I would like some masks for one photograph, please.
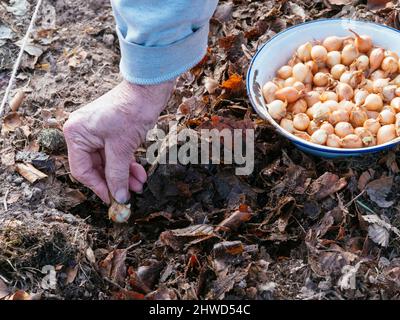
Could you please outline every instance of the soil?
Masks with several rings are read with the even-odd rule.
[[[182,127],[199,128],[233,128],[254,127],[256,131],[256,159],[254,172],[248,176],[235,176],[235,167],[228,165],[160,165],[151,167],[145,160],[145,145],[135,155],[150,172],[144,192],[133,199],[134,213],[128,225],[115,225],[108,220],[106,207],[91,191],[75,181],[69,174],[66,148],[61,129],[69,113],[111,89],[121,80],[118,67],[119,51],[111,7],[108,1],[44,0],[28,52],[25,53],[12,95],[24,90],[26,97],[17,111],[8,111],[4,120],[0,141],[0,299],[317,299],[398,299],[400,290],[400,214],[398,197],[400,177],[398,148],[382,153],[347,159],[332,160],[313,157],[300,151],[274,131],[273,127],[258,118],[252,109],[245,92],[245,74],[251,57],[263,43],[278,32],[292,25],[319,18],[346,17],[377,22],[399,28],[398,5],[392,2],[378,6],[355,0],[293,0],[255,1],[245,0],[221,1],[212,20],[208,53],[200,64],[179,78],[174,94],[158,123],[161,128],[171,119],[178,119]],[[2,96],[19,49],[16,42],[22,38],[33,9],[33,0],[24,17],[0,9],[0,22],[13,30],[13,36],[0,46],[0,92]],[[21,175],[21,164],[29,164],[47,176],[29,181]],[[206,92],[204,84],[207,76],[220,84],[213,94]]]

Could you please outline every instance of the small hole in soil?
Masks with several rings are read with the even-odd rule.
[[[110,227],[111,223],[108,218],[108,208],[104,205],[96,201],[88,200],[71,209],[70,212],[71,214],[79,216],[83,219],[87,219],[90,224],[97,227]]]

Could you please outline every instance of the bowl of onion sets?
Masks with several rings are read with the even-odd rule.
[[[383,25],[367,22],[343,19],[329,19],[309,22],[289,28],[273,37],[258,50],[251,62],[247,75],[247,88],[251,103],[259,116],[268,121],[283,135],[304,151],[318,156],[333,157],[354,156],[381,151],[395,146],[400,140],[400,35],[399,31]]]

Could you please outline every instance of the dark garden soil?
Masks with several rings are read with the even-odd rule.
[[[221,1],[212,20],[208,54],[199,65],[178,79],[176,90],[158,124],[162,128],[172,119],[178,120],[180,128],[256,128],[256,148],[255,171],[249,176],[235,176],[234,167],[227,165],[162,165],[150,167],[145,160],[145,145],[135,155],[150,171],[148,182],[142,194],[133,196],[134,213],[128,225],[116,226],[107,219],[107,208],[90,190],[73,180],[69,173],[65,144],[60,130],[71,112],[109,90],[121,80],[118,72],[119,48],[109,1],[45,0],[24,58],[11,96],[24,91],[27,96],[18,110],[7,112],[0,137],[0,299],[379,299],[398,299],[400,290],[400,202],[398,197],[400,177],[398,149],[354,159],[330,160],[313,157],[301,152],[279,135],[253,112],[245,91],[245,74],[251,57],[266,40],[290,26],[314,19],[346,17],[383,23],[399,28],[399,5],[394,2],[374,7],[365,1],[349,0],[291,0],[253,1],[247,0]],[[18,52],[17,41],[23,37],[31,15],[34,0],[24,17],[7,11],[8,1],[0,1],[0,25],[12,29],[11,37],[0,39],[0,93],[2,97]],[[218,84],[212,94],[206,91],[204,81],[211,83],[210,77]],[[53,274],[46,265],[55,269],[56,286],[47,281]],[[33,177],[34,167],[46,175]],[[31,183],[19,173],[30,174]]]

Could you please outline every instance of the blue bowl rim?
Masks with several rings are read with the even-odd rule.
[[[279,132],[294,143],[302,146],[305,148],[321,152],[345,155],[349,155],[358,153],[359,154],[378,152],[394,146],[400,142],[400,138],[398,138],[381,145],[363,148],[351,149],[345,149],[322,146],[303,140],[284,130],[275,122],[274,126],[278,129]],[[278,33],[266,41],[257,51],[252,58],[246,75],[246,86],[247,94],[254,110],[257,112],[256,104],[253,99],[250,90],[250,75],[255,61],[258,55],[263,49],[268,44],[274,39],[279,36],[294,29],[303,27],[304,25],[321,23],[322,22],[341,22],[346,21],[352,23],[371,24],[376,26],[394,31],[400,34],[400,30],[394,28],[386,25],[380,24],[373,22],[344,18],[337,18],[333,19],[325,18],[305,22],[300,24],[294,25]]]

